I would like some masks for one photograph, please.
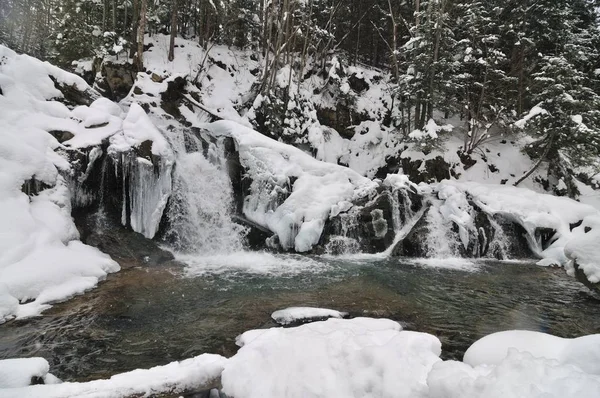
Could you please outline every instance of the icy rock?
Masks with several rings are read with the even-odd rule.
[[[290,307],[285,309],[276,311],[271,314],[271,318],[280,325],[287,325],[297,323],[303,323],[330,318],[343,318],[347,316],[347,313],[329,309],[309,307]]]

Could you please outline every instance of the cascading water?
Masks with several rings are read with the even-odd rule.
[[[460,257],[459,247],[460,243],[457,240],[456,234],[452,232],[452,221],[445,218],[441,211],[441,207],[445,203],[437,198],[433,198],[427,214],[426,219],[428,226],[428,233],[426,237],[427,257],[434,258]]]
[[[170,227],[165,235],[177,251],[188,253],[210,254],[234,252],[243,250],[243,236],[244,228],[231,221],[233,205],[233,192],[227,171],[220,165],[211,163],[199,152],[179,154],[174,175],[174,189],[167,215]]]

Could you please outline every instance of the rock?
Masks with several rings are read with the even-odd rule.
[[[427,235],[429,234],[429,229],[427,220],[427,216],[430,210],[426,209],[406,237],[395,246],[392,252],[392,256],[421,257],[427,257],[429,251],[426,242]]]
[[[56,130],[52,130],[47,132],[55,138],[56,138],[59,143],[63,143],[73,138],[74,134],[68,131]]]
[[[364,77],[358,77],[356,73],[354,73],[348,78],[348,82],[352,90],[353,90],[357,93],[362,93],[363,91],[367,91],[370,87],[368,83],[365,79]]]
[[[584,272],[579,266],[576,260],[573,260],[573,263],[575,271],[575,275],[576,279],[587,287],[591,290],[597,292],[595,293],[600,293],[600,283],[594,283],[590,282]]]
[[[349,128],[356,125],[357,125],[364,121],[369,120],[367,116],[356,112],[351,105],[344,103],[346,101],[338,100],[335,108],[317,108],[317,117],[320,123],[321,124],[332,128],[338,132],[343,138],[351,139],[355,133],[354,129]]]
[[[316,252],[326,252],[334,254],[339,254],[350,252],[358,252],[375,253],[384,251],[393,243],[395,236],[393,218],[395,202],[393,197],[394,193],[387,188],[380,187],[371,197],[368,201],[364,200],[356,203],[349,211],[339,214],[327,220],[319,243],[315,249]]]
[[[137,72],[136,68],[133,64],[127,63],[123,63],[103,62],[101,69],[101,74],[108,89],[107,96],[114,101],[119,101],[128,95],[134,85]]]
[[[274,236],[273,232],[253,222],[242,216],[237,215],[233,217],[233,221],[247,228],[248,232],[245,237],[245,242],[247,247],[252,250],[263,250],[270,247],[267,244],[267,240]]]
[[[422,160],[412,160],[409,158],[402,158],[401,163],[404,174],[408,175],[409,179],[416,184],[423,182],[429,183],[442,181],[442,180],[457,176],[453,169],[452,165],[445,161],[442,156],[438,156],[435,158],[426,160],[424,164],[424,170],[422,170],[423,162]]]
[[[101,94],[91,88],[81,91],[75,84],[69,85],[62,83],[52,76],[49,76],[53,82],[56,89],[60,91],[63,95],[63,98],[56,98],[57,101],[62,102],[69,106],[74,107],[80,105],[84,105],[89,106],[97,99],[101,97]]]
[[[184,77],[177,77],[167,83],[167,89],[161,93],[161,107],[169,114],[178,120],[184,120],[179,109],[184,98],[183,95],[186,91],[185,89],[187,82]]]
[[[154,241],[146,238],[141,234],[127,229],[121,225],[117,215],[96,210],[81,208],[73,211],[73,217],[80,234],[82,242],[95,247],[108,254],[125,269],[134,267],[166,265],[174,260],[173,254],[160,248]]]
[[[36,179],[34,175],[31,178],[27,180],[22,184],[21,191],[29,196],[33,196],[38,195],[42,191],[46,189],[51,188],[51,186],[41,181]]]

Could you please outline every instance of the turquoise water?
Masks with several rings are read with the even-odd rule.
[[[192,265],[186,268],[156,268],[134,269],[112,275],[95,290],[54,307],[37,318],[11,322],[0,326],[0,358],[41,356],[49,360],[52,373],[65,380],[89,380],[142,367],[150,367],[208,352],[231,356],[236,352],[235,337],[246,330],[276,326],[269,317],[273,311],[290,306],[313,306],[331,308],[349,312],[351,316],[387,317],[401,322],[406,329],[428,332],[438,336],[443,344],[443,358],[460,358],[470,344],[482,336],[497,331],[517,328],[542,331],[565,337],[571,337],[600,332],[600,301],[561,269],[543,268],[527,262],[470,262],[451,260],[440,260],[424,265],[402,259],[354,258],[349,259],[293,256],[268,256],[263,259],[259,256],[245,258],[221,258],[210,263],[188,259]]]

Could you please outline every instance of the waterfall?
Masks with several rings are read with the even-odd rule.
[[[460,243],[456,240],[456,235],[452,230],[452,221],[448,220],[441,212],[441,207],[445,202],[436,198],[432,198],[430,207],[426,217],[427,226],[428,233],[426,237],[427,257],[432,258],[460,257],[459,247]]]
[[[233,188],[225,164],[224,145],[219,141],[209,144],[205,156],[202,152],[203,145],[193,133],[185,132],[184,137],[188,152],[180,146],[173,175],[173,190],[166,216],[169,224],[164,238],[172,245],[175,250],[182,253],[208,255],[242,251],[245,229],[232,221],[234,206]]]

